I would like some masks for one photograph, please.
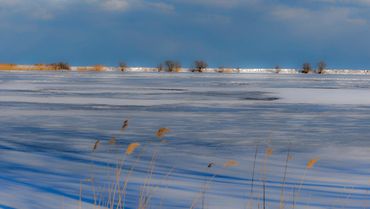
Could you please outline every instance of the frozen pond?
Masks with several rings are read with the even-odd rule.
[[[370,87],[370,75],[305,75],[259,74],[192,74],[95,72],[0,72],[0,209],[80,208],[80,184],[82,189],[82,208],[93,208],[94,191],[102,202],[107,194],[104,190],[114,175],[113,166],[123,156],[128,143],[137,142],[142,145],[131,155],[126,158],[123,175],[132,170],[126,191],[125,208],[138,208],[140,192],[144,189],[148,196],[146,208],[192,208],[228,209],[245,208],[307,208],[370,208]],[[164,137],[165,143],[156,137],[155,132],[163,126],[172,130]],[[319,159],[312,169],[307,169],[306,165],[310,159]],[[228,167],[222,165],[229,160],[235,160],[240,165]],[[122,121],[129,119],[129,127],[121,132]],[[113,135],[117,138],[117,145],[107,144]],[[97,139],[101,140],[99,147],[93,152],[93,146]],[[91,178],[94,178],[95,187],[91,186]],[[265,154],[266,149],[272,149],[272,153]],[[215,166],[206,167],[211,161]]]

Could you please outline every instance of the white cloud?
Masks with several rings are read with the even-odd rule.
[[[215,6],[229,8],[227,7],[232,7],[236,6],[242,2],[238,0],[197,0],[194,1],[189,1],[197,4],[201,4]]]
[[[172,5],[160,2],[154,2],[152,3],[147,3],[146,6],[152,9],[160,11],[167,13],[173,12],[175,9],[176,8]]]
[[[80,2],[88,4],[89,6],[94,7],[108,11],[116,11],[120,12],[128,10],[131,7],[139,2],[140,4],[141,0],[134,1],[132,0],[83,0]]]
[[[312,4],[325,3],[325,5],[314,6],[318,9],[316,10],[305,8],[304,5],[292,7],[289,3],[285,3],[267,0],[174,0],[171,2],[160,0],[71,0],[0,0],[0,18],[9,16],[9,15],[30,17],[36,19],[49,20],[71,8],[81,8],[82,11],[91,8],[107,12],[121,13],[133,10],[156,11],[163,13],[174,13],[176,4],[179,7],[185,4],[189,4],[193,6],[199,5],[221,9],[248,8],[257,12],[268,13],[273,18],[280,20],[294,22],[304,22],[329,25],[329,24],[338,22],[359,25],[367,23],[367,17],[361,17],[362,14],[357,11],[362,8],[354,7],[355,5],[370,6],[370,0],[304,0],[305,4]]]
[[[0,0],[0,8],[2,11],[2,15],[25,15],[37,19],[52,19],[56,13],[63,10],[68,6],[74,2],[70,0],[35,0],[31,1],[25,0]]]
[[[304,8],[297,8],[286,6],[277,6],[272,8],[271,13],[274,17],[278,18],[285,21],[289,21],[305,23],[309,22],[314,24],[321,25],[330,25],[334,23],[351,24],[365,24],[367,20],[353,15],[357,13],[357,10],[353,8],[331,7],[315,10]]]
[[[143,0],[32,0],[34,1],[26,0],[0,0],[0,16],[9,16],[9,15],[30,17],[36,19],[41,19],[48,20],[53,18],[63,11],[66,11],[71,8],[83,8],[80,10],[85,10],[89,8],[92,8],[108,12],[124,12],[133,9],[147,9],[160,11],[165,12],[173,11],[175,9],[172,5],[162,2],[154,2]]]
[[[130,4],[129,1],[123,0],[107,0],[102,2],[102,5],[105,9],[110,10],[123,11],[129,8]]]
[[[162,12],[167,13],[174,11],[174,6],[171,5],[163,2],[154,2],[142,0],[94,0],[90,0],[88,1],[93,2],[93,5],[106,11],[121,12],[122,12],[130,10],[145,10],[158,11]]]
[[[306,1],[310,2],[314,1],[312,2],[317,2],[333,4],[346,4],[359,5],[357,6],[362,5],[366,5],[370,6],[370,0],[309,0],[311,1],[306,0]]]
[[[216,7],[220,8],[229,9],[234,8],[239,6],[254,3],[258,3],[262,1],[260,0],[177,0],[175,1],[181,3],[186,4],[190,4],[207,6],[212,7]]]
[[[288,34],[300,37],[309,37],[310,39],[330,41],[330,39],[336,37],[362,30],[368,23],[366,17],[355,16],[358,12],[358,8],[334,7],[328,7],[315,10],[300,7],[298,8],[279,5],[281,6],[272,7],[269,14],[272,20],[277,21],[279,25],[287,26],[289,29]]]

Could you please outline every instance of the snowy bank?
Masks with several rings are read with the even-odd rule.
[[[119,67],[105,66],[101,65],[87,66],[68,66],[68,69],[60,68],[56,68],[56,66],[52,64],[48,65],[41,64],[31,65],[0,64],[0,70],[11,71],[28,71],[32,70],[36,71],[43,70],[59,70],[84,71],[109,71],[107,72],[116,71],[122,71]],[[287,68],[283,69],[267,68],[226,68],[207,68],[200,70],[204,73],[243,73],[280,74],[297,74],[302,73],[300,69]],[[370,74],[370,70],[362,69],[325,69],[321,74],[328,74],[359,75],[365,75]],[[166,71],[161,71],[157,68],[149,67],[128,67],[123,70],[125,72],[164,72]],[[180,68],[175,71],[181,73],[198,72],[190,68]],[[317,72],[312,70],[311,74],[315,74]]]

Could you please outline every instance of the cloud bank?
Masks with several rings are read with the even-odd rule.
[[[161,60],[170,58],[182,60],[187,63],[194,59],[207,59],[215,65],[230,65],[246,67],[270,67],[278,64],[296,68],[301,62],[325,59],[333,63],[338,67],[350,67],[359,68],[370,66],[370,57],[367,52],[370,43],[369,16],[370,0],[305,0],[301,1],[247,0],[100,0],[0,0],[0,26],[6,31],[0,35],[2,47],[0,61],[25,62],[47,61],[65,59],[72,62],[112,64],[123,58],[130,63],[140,65],[154,65]],[[58,47],[57,51],[51,51],[50,46]]]

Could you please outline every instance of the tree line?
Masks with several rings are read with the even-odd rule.
[[[167,60],[157,65],[156,69],[157,67],[158,72],[178,72],[180,71],[182,67],[180,62],[175,60]],[[305,74],[312,73],[323,74],[327,66],[327,64],[323,61],[321,61],[317,63],[316,69],[313,68],[311,64],[307,62],[303,64],[301,69],[300,72]],[[206,61],[202,60],[195,60],[192,65],[190,69],[191,72],[203,72],[208,68],[208,64]],[[71,70],[71,66],[66,62],[57,62],[47,65],[59,70]],[[119,70],[123,72],[126,71],[129,67],[126,62],[119,62],[118,66]],[[274,68],[276,73],[280,73],[282,69],[280,65],[278,65]],[[226,67],[220,67],[217,69],[221,69],[217,72],[222,72],[225,68]]]
[[[180,71],[182,67],[180,62],[173,60],[167,60],[157,65],[157,68],[158,72],[178,72]],[[306,74],[310,73],[314,73],[323,74],[325,69],[326,69],[327,65],[324,61],[321,61],[317,63],[317,67],[315,70],[311,65],[311,64],[307,62],[302,65],[302,68],[300,72]],[[191,72],[203,72],[208,68],[208,64],[206,61],[202,60],[198,60],[194,61],[191,68],[190,67]],[[128,69],[128,65],[124,62],[119,63],[119,68],[121,71],[125,71]],[[280,73],[282,68],[278,65],[274,68],[276,73]],[[221,69],[217,72],[222,72],[225,68],[226,67],[220,67],[217,69]]]

